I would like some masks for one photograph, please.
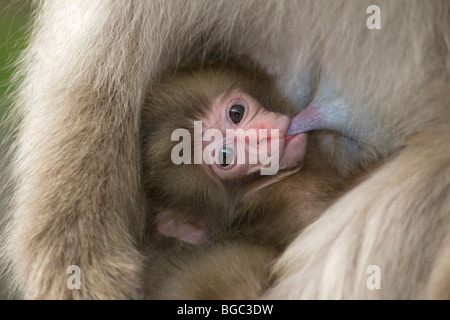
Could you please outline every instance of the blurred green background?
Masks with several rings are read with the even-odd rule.
[[[27,40],[27,36],[29,29],[31,1],[19,0],[0,0],[0,219],[2,218],[5,210],[4,199],[6,194],[1,192],[4,178],[4,169],[2,165],[4,165],[4,156],[9,142],[5,139],[8,128],[4,120],[8,113],[11,102],[8,96],[13,89],[11,81],[11,77],[15,70],[14,63],[21,51],[25,47]],[[8,297],[5,287],[5,278],[1,268],[2,263],[0,260],[0,299],[5,299]],[[15,296],[9,296],[10,298]]]
[[[20,52],[24,47],[26,43],[26,37],[29,28],[30,8],[30,1],[10,0],[0,0],[0,95],[1,99],[0,112],[0,116],[3,117],[9,108],[9,102],[6,98],[6,95],[10,86],[10,79],[14,69],[14,62]]]

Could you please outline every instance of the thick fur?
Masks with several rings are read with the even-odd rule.
[[[139,117],[146,88],[160,70],[207,55],[210,50],[219,50],[223,55],[244,53],[257,60],[278,79],[278,85],[299,109],[314,97],[315,89],[325,74],[338,95],[346,100],[357,122],[348,124],[358,128],[359,148],[346,148],[345,139],[330,135],[323,138],[322,147],[344,176],[381,160],[385,163],[367,180],[355,188],[329,209],[295,241],[280,260],[275,271],[278,281],[267,297],[276,298],[449,298],[448,276],[450,264],[448,238],[443,237],[450,227],[450,153],[448,148],[450,111],[450,3],[446,1],[400,1],[380,2],[382,30],[368,30],[366,9],[374,1],[124,1],[98,1],[73,2],[45,1],[38,5],[30,44],[23,57],[21,76],[23,80],[17,94],[16,111],[20,122],[12,167],[12,180],[15,186],[3,250],[11,267],[13,283],[26,298],[138,298],[142,296],[140,277],[143,269],[143,259],[137,248],[145,218],[142,198],[139,144]],[[366,267],[372,264],[380,265],[383,289],[374,291],[366,288]],[[80,265],[82,272],[82,290],[68,290],[66,267],[73,264]]]
[[[219,242],[197,246],[190,246],[167,238],[163,239],[158,238],[147,248],[147,252],[151,254],[146,265],[146,278],[144,282],[146,287],[146,297],[150,299],[203,299],[207,300],[240,299],[255,299],[261,296],[270,285],[270,267],[280,252],[269,247],[247,243],[240,241],[231,241]]]

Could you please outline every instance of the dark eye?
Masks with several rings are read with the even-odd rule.
[[[234,151],[232,147],[228,146],[224,146],[219,152],[219,162],[222,167],[226,167],[230,165],[233,161],[234,157]]]
[[[229,115],[231,119],[235,124],[239,123],[242,119],[244,115],[245,109],[242,105],[236,104],[232,106],[230,110]]]

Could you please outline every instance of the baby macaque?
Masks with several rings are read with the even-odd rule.
[[[296,111],[278,92],[272,79],[255,64],[246,60],[244,64],[236,60],[223,65],[214,63],[183,69],[161,76],[161,80],[150,88],[143,111],[143,147],[144,181],[148,206],[154,229],[149,230],[148,248],[151,259],[148,269],[148,297],[159,299],[255,299],[270,285],[270,265],[295,236],[321,213],[343,189],[341,181],[326,159],[322,159],[315,147],[315,133],[311,134],[307,153],[307,133],[287,135]]]

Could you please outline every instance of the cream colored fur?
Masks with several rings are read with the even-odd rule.
[[[278,281],[266,297],[275,298],[449,298],[450,291],[441,283],[449,281],[449,241],[443,239],[450,226],[450,155],[448,146],[450,119],[450,3],[446,1],[380,1],[382,30],[368,30],[366,9],[373,1],[87,1],[81,1],[44,1],[37,6],[30,44],[23,56],[19,77],[23,80],[17,94],[16,113],[20,123],[11,170],[15,188],[2,251],[10,265],[13,286],[27,298],[141,298],[143,258],[138,249],[145,218],[142,200],[139,142],[139,115],[146,88],[161,69],[207,54],[209,50],[219,50],[224,54],[245,53],[261,62],[278,80],[278,84],[301,109],[303,101],[314,96],[315,82],[308,90],[298,78],[302,72],[309,79],[320,79],[325,72],[337,94],[345,99],[356,118],[362,144],[356,152],[346,149],[343,140],[330,137],[323,140],[323,148],[344,175],[378,161],[384,162],[370,178],[353,189],[296,239],[277,264],[275,271]],[[82,290],[68,290],[66,267],[73,264],[80,265],[82,272]],[[381,290],[367,290],[365,269],[372,264],[381,266]]]

